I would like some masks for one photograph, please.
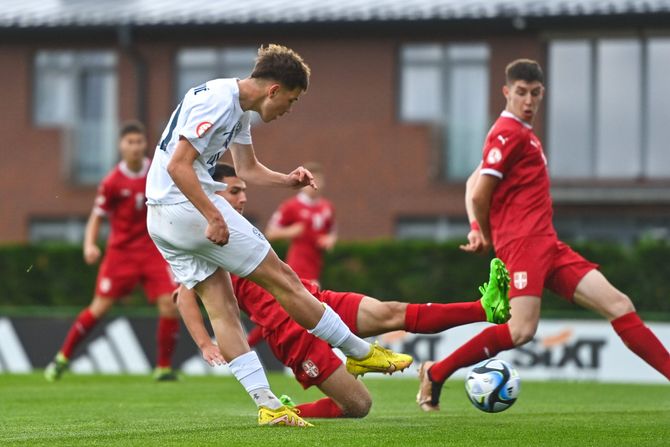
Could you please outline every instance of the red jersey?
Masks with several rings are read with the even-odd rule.
[[[270,293],[250,280],[231,275],[232,284],[240,309],[244,311],[255,324],[262,328],[263,336],[277,328],[291,318]],[[313,284],[309,281],[301,280],[306,289],[313,295],[318,295],[318,287]]]
[[[490,221],[493,243],[496,250],[513,240],[532,235],[556,235],[552,221],[553,213],[549,187],[550,185],[546,159],[540,141],[534,133],[530,125],[520,120],[509,112],[504,111],[489,131],[483,151],[483,158],[480,174],[493,175],[501,180],[492,195],[490,209]]]
[[[275,224],[284,227],[297,223],[303,223],[303,233],[292,240],[286,258],[286,262],[296,273],[298,277],[313,280],[318,280],[320,275],[323,263],[323,251],[318,244],[318,238],[333,232],[335,223],[334,208],[329,200],[322,198],[312,200],[305,194],[301,193],[290,199],[283,202],[273,216],[272,219]]]
[[[149,159],[145,158],[142,168],[139,172],[132,172],[122,160],[103,180],[99,186],[94,209],[96,213],[107,216],[110,223],[111,233],[107,245],[108,249],[142,250],[148,247],[153,248],[154,244],[149,235],[146,224],[147,211],[145,193],[147,174],[150,163]]]

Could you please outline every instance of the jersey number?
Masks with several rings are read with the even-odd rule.
[[[180,102],[170,122],[168,132],[164,139],[161,142],[159,146],[160,150],[166,151],[168,144],[172,137],[172,135],[177,124],[178,118],[182,107],[182,103]]]

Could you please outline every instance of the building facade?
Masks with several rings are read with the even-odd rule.
[[[313,69],[310,89],[290,114],[271,124],[256,124],[252,132],[258,159],[274,169],[288,171],[305,161],[321,161],[327,178],[326,192],[337,208],[340,238],[350,240],[393,237],[462,238],[468,230],[463,200],[465,179],[478,164],[485,133],[505,105],[502,92],[505,64],[517,57],[535,58],[545,66],[547,95],[534,129],[545,142],[556,208],[555,223],[562,237],[628,241],[670,237],[670,127],[665,118],[670,110],[670,85],[664,76],[670,71],[670,1],[508,1],[470,2],[459,0],[403,2],[388,0],[328,6],[317,2],[258,1],[226,9],[224,3],[163,0],[78,2],[43,2],[28,0],[0,11],[0,83],[4,91],[0,108],[0,158],[0,243],[52,240],[79,242],[98,182],[117,160],[116,134],[120,121],[139,118],[146,124],[152,149],[180,97],[189,88],[211,78],[246,76],[259,46],[273,41],[296,49]],[[277,204],[293,192],[250,186],[248,216],[262,228]]]

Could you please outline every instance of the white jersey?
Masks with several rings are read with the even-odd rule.
[[[167,167],[180,137],[186,138],[200,154],[193,164],[194,169],[204,191],[208,194],[224,189],[225,185],[214,181],[209,172],[232,143],[251,144],[250,123],[250,112],[244,112],[240,107],[237,79],[216,79],[189,90],[182,101],[174,111],[157,147],[147,178],[146,193],[147,205],[172,204],[183,202],[188,200],[177,187],[167,171]]]

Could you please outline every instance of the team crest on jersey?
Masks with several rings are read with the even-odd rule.
[[[105,277],[101,279],[100,283],[99,288],[102,293],[106,293],[110,291],[112,286],[111,281],[109,278]]]
[[[523,271],[519,272],[514,272],[513,278],[513,282],[516,289],[519,290],[524,289],[527,285],[527,273],[526,271]]]
[[[196,128],[196,133],[199,138],[206,134],[207,131],[212,127],[212,123],[208,121],[204,121],[200,123],[199,123]]]
[[[318,368],[314,363],[314,362],[308,359],[302,363],[302,368],[308,376],[312,378],[316,378],[319,374],[319,372],[320,372]]]
[[[265,239],[264,235],[256,228],[254,226],[252,229],[253,233],[260,239],[263,240],[266,240]]]
[[[496,164],[501,161],[502,157],[502,153],[497,147],[493,147],[489,152],[487,156],[487,163],[492,165]]]

